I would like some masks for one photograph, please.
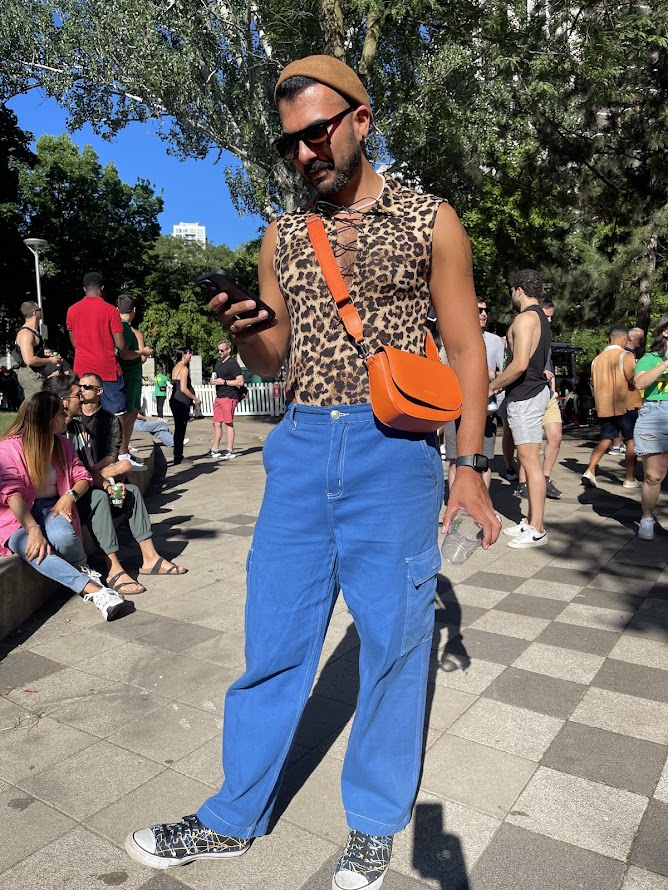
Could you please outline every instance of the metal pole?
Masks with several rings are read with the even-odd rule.
[[[39,250],[35,248],[34,252],[35,264],[36,284],[37,302],[41,312],[41,320],[44,324],[44,316],[42,303],[41,284],[41,279],[39,265]]]

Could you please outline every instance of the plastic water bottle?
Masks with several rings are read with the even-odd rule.
[[[444,537],[441,547],[441,553],[444,560],[453,565],[461,565],[481,546],[483,534],[481,526],[465,510],[457,510],[453,515],[449,531]]]

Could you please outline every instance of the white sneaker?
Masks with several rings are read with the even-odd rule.
[[[598,484],[595,475],[588,470],[586,470],[582,475],[581,479],[582,483],[585,487],[589,487],[598,488]]]
[[[79,570],[84,574],[88,576],[91,580],[103,586],[101,581],[102,575],[98,572],[92,569],[87,565],[79,566]]]
[[[143,462],[137,458],[132,454],[128,452],[124,454],[119,454],[118,460],[128,460],[130,463],[132,468],[131,472],[142,472],[148,470],[148,466]]]
[[[220,457],[221,460],[225,461],[237,458],[237,454],[233,452],[228,450],[228,451],[223,452],[221,456]]]
[[[515,536],[507,545],[512,548],[523,549],[542,546],[548,543],[548,538],[545,531],[541,532],[531,526],[527,525],[522,532]]]
[[[653,516],[648,518],[641,518],[638,530],[637,535],[640,540],[650,541],[654,540],[655,535],[654,532],[654,520]]]
[[[93,593],[85,594],[83,598],[85,602],[92,601],[102,614],[107,621],[112,620],[122,608],[124,603],[124,598],[109,588],[104,587]]]
[[[502,530],[504,534],[513,537],[517,537],[526,530],[530,526],[523,519],[519,524],[507,527]]]
[[[625,480],[623,483],[623,488],[632,489],[637,489],[642,487],[642,483],[638,480],[634,479],[635,480]]]

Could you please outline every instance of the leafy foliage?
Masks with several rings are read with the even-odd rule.
[[[472,236],[478,286],[485,298],[506,309],[505,284],[512,268],[537,264],[551,283],[561,316],[572,330],[615,316],[649,322],[653,306],[668,300],[668,198],[665,172],[668,167],[668,4],[663,0],[582,0],[577,4],[558,0],[312,0],[290,5],[281,0],[186,3],[179,0],[5,0],[0,17],[0,47],[7,62],[0,76],[0,98],[39,85],[68,109],[73,129],[87,121],[110,139],[129,121],[154,119],[170,149],[180,156],[202,157],[212,150],[232,153],[243,165],[224,169],[229,189],[239,209],[260,212],[267,220],[302,200],[302,188],[291,171],[273,156],[271,142],[279,127],[271,96],[278,72],[293,58],[324,50],[357,66],[373,97],[377,130],[370,143],[377,157],[406,182],[447,197],[462,216]]]
[[[158,240],[149,258],[151,268],[141,292],[142,320],[139,326],[148,344],[154,347],[158,360],[167,365],[172,364],[174,350],[185,344],[201,355],[206,366],[216,358],[216,346],[222,335],[222,329],[216,320],[206,312],[205,301],[195,283],[196,278],[203,273],[222,267],[252,292],[258,292],[257,269],[259,242],[252,242],[233,251],[223,245],[217,247],[209,244],[204,246],[162,235]]]
[[[122,182],[114,165],[101,166],[95,151],[88,145],[80,152],[67,135],[57,137],[43,136],[38,140],[35,167],[23,167],[19,173],[20,204],[25,230],[49,243],[45,258],[45,272],[43,292],[45,303],[45,318],[50,330],[50,338],[58,345],[68,345],[64,330],[66,310],[82,294],[81,279],[87,271],[96,270],[104,274],[108,294],[113,295],[140,286],[149,270],[148,254],[159,234],[158,215],[162,208],[162,200],[148,182],[140,180],[133,187]]]

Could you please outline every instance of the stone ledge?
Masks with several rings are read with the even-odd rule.
[[[0,640],[4,639],[15,630],[47,601],[59,588],[58,584],[40,574],[16,555],[0,557]],[[128,481],[136,485],[145,496],[152,480],[154,471],[156,445],[149,434],[137,434],[133,439],[133,445],[138,449],[138,455],[148,466],[148,470],[130,474]],[[91,538],[84,533],[84,543],[88,553],[87,538],[89,544]]]

